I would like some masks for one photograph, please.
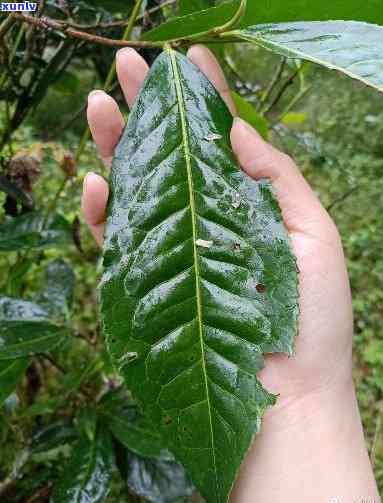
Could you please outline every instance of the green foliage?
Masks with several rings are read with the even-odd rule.
[[[55,247],[71,241],[72,237],[70,223],[61,215],[56,213],[52,213],[46,218],[45,213],[41,211],[34,211],[23,215],[7,219],[0,226],[0,251],[15,251],[25,249]]]
[[[246,100],[236,92],[232,92],[231,94],[238,113],[239,117],[247,122],[258,131],[259,134],[267,141],[269,134],[269,124],[266,118],[258,112],[252,104]]]
[[[99,503],[105,500],[105,498],[109,491],[112,474],[114,467],[114,453],[110,435],[101,428],[98,428],[93,438],[89,438],[84,435],[74,446],[72,454],[65,467],[63,476],[58,482],[55,488],[52,498],[52,503]]]
[[[264,390],[255,375],[263,366],[263,353],[284,352],[291,354],[297,327],[297,269],[281,219],[280,211],[268,184],[253,181],[239,169],[230,149],[229,140],[232,118],[225,104],[209,81],[184,57],[169,49],[157,59],[130,115],[127,127],[117,148],[111,176],[111,197],[104,250],[105,271],[101,288],[102,314],[107,343],[115,364],[126,383],[171,450],[187,469],[197,487],[209,501],[226,501],[240,464],[260,423],[262,412],[276,400]],[[151,103],[156,103],[155,114],[141,113]],[[231,372],[235,372],[235,380],[227,378]]]
[[[232,32],[241,38],[257,44],[264,48],[289,58],[296,58],[305,59],[332,69],[336,69],[383,92],[383,78],[381,70],[383,60],[381,55],[383,47],[382,41],[383,35],[383,27],[365,23],[337,21],[328,22],[292,23],[249,27],[245,30]]]
[[[0,407],[3,403],[14,390],[16,386],[24,374],[26,369],[28,365],[28,358],[19,358],[21,359],[3,360],[5,361],[0,360]]]
[[[64,343],[67,336],[66,328],[55,324],[50,320],[47,312],[34,303],[21,300],[4,297],[0,297],[0,360],[18,358],[50,350]]]
[[[383,24],[383,11],[379,1],[367,0],[363,2],[359,0],[339,1],[328,1],[314,2],[310,0],[291,0],[283,2],[279,0],[248,0],[245,14],[239,24],[242,28],[257,24],[305,21],[351,20],[379,24]],[[234,15],[240,4],[240,0],[233,0],[201,12],[194,12],[190,15],[173,18],[148,32],[144,37],[149,40],[164,40],[188,36],[198,33],[204,32],[229,21]]]
[[[98,250],[78,217],[82,177],[89,168],[106,174],[89,142],[71,180],[63,181],[63,152],[75,152],[86,121],[83,107],[88,89],[102,86],[114,55],[113,49],[79,42],[55,30],[29,30],[17,22],[2,41],[5,48],[0,86],[0,168],[0,292],[0,435],[1,441],[0,498],[3,503],[31,501],[104,501],[110,503],[144,500],[156,502],[189,501],[193,488],[184,469],[170,454],[169,435],[162,436],[163,430],[172,431],[171,419],[178,411],[172,409],[162,424],[154,408],[136,403],[119,377],[119,368],[133,380],[137,377],[140,361],[132,361],[136,349],[117,348],[116,354],[127,356],[127,361],[111,361],[100,336],[97,309]],[[381,343],[383,266],[381,250],[382,220],[383,118],[380,95],[338,75],[295,60],[281,65],[278,57],[251,44],[211,44],[228,73],[239,115],[295,158],[325,206],[329,208],[342,235],[350,272],[355,316],[355,379],[368,443],[379,486],[383,490],[383,348]],[[381,89],[378,52],[380,27],[355,23],[307,23],[292,26],[299,29],[299,42],[292,42],[288,34],[258,26],[240,32],[276,53],[320,62],[324,67],[336,67]],[[377,1],[328,2],[249,0],[241,29],[257,24],[339,19],[382,24],[383,9]],[[200,33],[229,21],[240,3],[214,1],[206,0],[183,1],[141,19],[133,35],[153,40]],[[66,0],[47,0],[44,15],[81,24],[94,24],[126,19],[133,3],[116,0],[101,2]],[[215,339],[206,361],[208,371],[219,369],[217,351],[253,374],[262,364],[262,354],[248,345],[239,352]],[[159,385],[188,364],[185,358],[199,350],[193,344],[176,348],[178,365],[159,360],[152,366],[154,381]],[[39,180],[31,180],[27,171],[15,178],[11,168],[13,156],[26,151],[37,158],[41,173]],[[178,402],[193,398],[200,388],[183,387],[170,399],[163,391],[160,397]],[[123,27],[89,29],[99,35],[121,39]],[[221,139],[207,134],[206,147],[217,148],[227,144],[227,129]],[[146,264],[155,248],[148,247],[136,263]],[[158,212],[167,210],[154,197],[147,206]],[[211,206],[198,205],[211,215],[223,217],[210,201]],[[260,185],[259,194],[270,205],[268,187]],[[218,102],[219,121],[228,121],[226,112]],[[142,232],[156,221],[136,221]],[[182,15],[159,24],[165,14],[174,12]],[[226,448],[226,460],[231,463],[238,453]],[[156,0],[143,1],[142,8],[157,7]],[[197,252],[204,257],[215,250],[201,247]],[[164,327],[149,319],[157,335]],[[151,61],[158,53],[145,50],[144,55]],[[152,103],[157,106],[159,97],[155,86]],[[135,284],[148,287],[136,279],[143,272],[136,269]],[[167,119],[159,116],[158,133]],[[115,98],[123,105],[119,91],[113,90]],[[359,61],[350,67],[347,55]],[[126,305],[117,302],[117,316]],[[161,264],[160,274],[167,274],[166,264]],[[147,270],[156,281],[154,266]],[[191,85],[181,81],[181,91]],[[332,48],[323,55],[321,46]],[[197,468],[203,471],[205,459]],[[164,88],[172,83],[172,74]]]

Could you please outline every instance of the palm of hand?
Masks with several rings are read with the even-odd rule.
[[[352,316],[350,291],[342,248],[338,233],[329,216],[294,164],[292,160],[263,141],[256,132],[242,121],[236,120],[232,132],[232,145],[243,170],[255,179],[269,178],[273,184],[297,258],[300,275],[300,310],[299,335],[296,345],[296,354],[291,359],[284,355],[272,355],[267,358],[266,365],[259,377],[268,390],[281,395],[279,402],[281,406],[296,399],[336,385],[340,381],[348,381],[351,376]],[[90,95],[88,110],[89,124],[100,154],[105,163],[109,166],[124,124],[122,116],[115,101],[103,92],[97,91]],[[101,244],[103,236],[108,187],[103,178],[91,173],[85,179],[82,206],[85,218],[97,241]],[[142,58],[134,50],[122,49],[117,55],[117,71],[120,83],[128,104],[131,106],[142,84],[148,69]],[[235,116],[235,109],[222,71],[212,55],[207,49],[197,46],[189,51],[188,56],[203,71],[216,87]]]

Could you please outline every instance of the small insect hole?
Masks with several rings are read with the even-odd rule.
[[[173,418],[169,416],[165,416],[163,419],[164,424],[166,425],[170,425],[172,423],[173,419]]]
[[[241,247],[239,243],[234,243],[233,248],[234,251],[240,251]]]
[[[256,289],[258,293],[265,293],[266,289],[266,286],[262,284],[257,284]]]

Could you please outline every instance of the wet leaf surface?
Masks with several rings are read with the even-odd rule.
[[[110,436],[105,430],[99,429],[94,439],[91,440],[85,436],[75,445],[72,451],[72,455],[65,467],[62,477],[55,486],[52,498],[52,503],[100,503],[104,500],[109,491],[111,478],[114,468],[114,456],[112,444]]]
[[[278,206],[268,183],[253,181],[239,169],[231,151],[229,140],[232,118],[225,104],[203,74],[182,55],[168,49],[157,59],[129,117],[129,122],[116,152],[111,175],[111,191],[104,254],[105,271],[101,284],[101,307],[104,332],[112,359],[143,411],[175,456],[185,467],[198,489],[209,502],[226,502],[243,458],[260,424],[264,410],[275,403],[275,397],[263,389],[255,375],[264,366],[263,353],[292,352],[297,326],[297,269]],[[197,245],[199,240],[210,243],[208,247]],[[210,134],[218,138],[213,141],[205,140]]]
[[[247,29],[233,32],[237,36],[286,57],[308,60],[331,69],[335,69],[376,89],[383,92],[383,27],[376,25],[359,22],[346,21],[315,22],[287,23],[282,23],[271,25],[260,25],[251,27]]]

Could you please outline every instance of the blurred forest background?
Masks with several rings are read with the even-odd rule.
[[[60,475],[63,465],[56,460],[68,458],[70,451],[69,435],[59,448],[57,442],[29,449],[29,441],[43,428],[75,419],[86,425],[91,412],[84,402],[85,395],[91,405],[107,390],[119,385],[104,350],[98,318],[97,297],[100,252],[80,216],[80,198],[83,178],[89,169],[108,176],[86,131],[85,104],[89,90],[103,88],[114,59],[115,49],[67,38],[57,31],[45,32],[17,22],[6,33],[7,49],[0,48],[0,294],[34,300],[56,295],[54,283],[49,283],[49,274],[57,268],[63,272],[61,280],[56,270],[56,287],[67,292],[68,318],[74,335],[72,341],[46,357],[36,357],[31,360],[26,376],[0,409],[0,501],[44,501],[50,490],[50,482]],[[286,61],[265,51],[244,44],[234,45],[225,44],[225,48],[215,49],[236,96],[243,117],[258,125],[270,140],[292,156],[335,220],[342,236],[351,280],[355,318],[355,380],[368,444],[381,492],[383,488],[383,288],[383,118],[382,95],[340,75],[297,61]],[[61,19],[71,19],[82,24],[109,23],[123,18],[122,6],[130,3],[116,0],[82,2],[47,0],[44,14]],[[159,1],[144,2],[133,36],[160,23],[176,11],[176,2],[168,2],[158,10]],[[30,218],[10,227],[6,224],[11,217],[23,218],[33,211],[34,218],[47,219],[46,242],[28,248],[25,239],[28,226],[35,225]],[[115,476],[108,502],[126,501],[126,484]],[[110,77],[106,86],[128,114],[118,87]],[[112,38],[122,38],[125,27],[118,26],[97,31]],[[177,501],[159,497],[131,486],[131,492],[153,501]],[[157,53],[155,49],[140,51],[150,64]]]

